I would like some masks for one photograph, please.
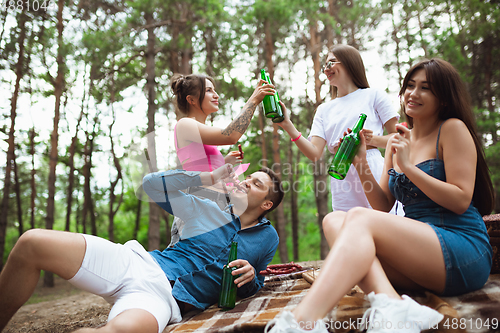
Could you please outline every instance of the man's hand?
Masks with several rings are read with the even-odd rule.
[[[232,275],[241,275],[234,281],[238,288],[249,282],[250,282],[254,279],[255,275],[255,269],[250,264],[248,261],[242,259],[238,259],[229,263],[229,267],[237,267],[237,269],[232,272]]]
[[[220,180],[226,180],[229,178],[234,178],[235,176],[233,165],[229,163],[226,163],[226,164],[212,171],[213,179],[214,183],[219,181]]]

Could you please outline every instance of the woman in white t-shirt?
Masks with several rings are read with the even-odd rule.
[[[333,99],[319,106],[314,117],[312,126],[308,139],[304,138],[290,120],[283,103],[281,104],[285,111],[285,120],[278,124],[290,135],[291,139],[297,146],[310,160],[315,161],[320,158],[327,143],[328,149],[334,155],[341,138],[348,129],[354,126],[361,113],[367,114],[367,118],[364,127],[365,134],[367,141],[367,157],[371,170],[379,181],[383,168],[384,159],[377,148],[386,146],[388,136],[383,136],[384,127],[389,134],[396,132],[396,126],[399,116],[385,92],[370,88],[366,76],[364,64],[358,50],[348,45],[334,45],[329,51],[323,71],[333,89]],[[332,206],[333,210],[347,211],[354,207],[371,207],[365,195],[355,168],[350,168],[345,180],[338,180],[331,177]]]

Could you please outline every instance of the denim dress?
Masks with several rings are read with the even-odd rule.
[[[443,296],[450,296],[459,295],[481,288],[488,279],[492,263],[492,250],[485,225],[480,214],[472,202],[463,214],[457,214],[439,205],[432,200],[410,181],[404,173],[398,173],[393,169],[389,169],[389,188],[394,197],[403,204],[406,217],[429,224],[435,231],[439,239],[444,259],[446,271],[446,284]],[[424,161],[416,165],[420,169],[431,176],[442,181],[446,181],[444,161],[439,159],[438,148],[440,128],[438,134],[436,146],[436,158]]]

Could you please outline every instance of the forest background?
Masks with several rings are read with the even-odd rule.
[[[497,195],[495,212],[500,212],[499,104],[500,90],[500,0],[335,0],[321,1],[299,0],[137,0],[133,1],[91,0],[74,1],[40,0],[1,0],[0,5],[0,142],[2,191],[0,195],[0,270],[18,237],[29,228],[43,228],[91,233],[120,243],[135,237],[149,250],[162,249],[169,243],[172,217],[147,200],[138,188],[143,175],[147,172],[175,168],[173,126],[180,116],[175,110],[169,83],[173,73],[205,73],[215,78],[221,102],[219,111],[208,120],[212,124],[222,126],[237,114],[254,89],[261,68],[267,68],[298,129],[307,136],[316,107],[330,98],[330,91],[321,72],[328,48],[337,43],[352,45],[361,50],[366,64],[371,54],[378,54],[378,78],[370,79],[370,85],[396,95],[406,71],[421,58],[442,57],[456,67],[467,84]],[[285,200],[270,217],[280,236],[280,246],[273,263],[323,259],[329,251],[321,229],[321,220],[332,208],[326,169],[332,154],[326,152],[321,160],[312,164],[279,128],[264,118],[260,106],[241,141],[251,173],[265,164],[280,173],[285,185]],[[45,285],[53,284],[52,274],[46,273]],[[224,147],[223,153],[237,148]]]

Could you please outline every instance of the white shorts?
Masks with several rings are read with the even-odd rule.
[[[169,281],[163,271],[150,254],[135,240],[129,241],[123,245],[114,243],[104,239],[90,235],[83,235],[86,241],[86,251],[81,267],[74,277],[68,281],[76,287],[103,297],[113,305],[108,317],[108,322],[124,311],[131,309],[142,309],[147,311],[155,317],[158,323],[159,333],[163,331],[167,324],[179,322],[182,318],[179,307],[172,295],[172,289]]]
[[[359,177],[355,168],[352,164],[344,180],[340,180],[330,177],[331,181],[332,207],[333,211],[347,211],[355,207],[361,207],[372,208],[366,196]],[[384,158],[378,149],[369,149],[367,151],[366,158],[372,173],[377,182],[379,182],[384,168]],[[404,212],[401,203],[396,202],[390,213],[404,216]]]

